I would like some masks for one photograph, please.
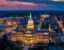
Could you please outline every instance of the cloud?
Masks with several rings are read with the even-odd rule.
[[[23,2],[30,2],[37,3],[41,3],[51,1],[49,0],[6,0],[8,1],[12,1]]]
[[[42,8],[47,7],[50,5],[44,4],[40,4],[29,2],[23,2],[11,1],[4,1],[6,0],[0,2],[0,10],[3,9],[14,9],[12,10],[17,9],[19,10],[20,8],[21,10],[24,9],[29,9],[27,10],[32,9],[42,9],[40,8],[44,7]]]
[[[13,5],[12,6],[16,5],[20,5],[21,7],[21,5],[28,6],[43,6],[47,7],[49,5],[45,4],[40,4],[29,2],[23,2],[11,1],[2,1],[1,0],[0,5],[11,5],[9,6]]]
[[[8,1],[6,0],[0,0],[0,2],[3,1]]]
[[[52,1],[60,2],[64,2],[64,0],[54,0]]]
[[[58,2],[58,4],[54,3],[48,3],[50,2],[46,3],[41,3],[29,2],[25,2],[13,1],[1,0],[0,1],[0,10],[60,10],[60,9],[64,10],[64,7],[62,6],[64,3],[63,4],[59,4]]]

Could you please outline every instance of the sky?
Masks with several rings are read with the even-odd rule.
[[[64,0],[0,0],[0,10],[62,10],[63,12],[64,8]]]

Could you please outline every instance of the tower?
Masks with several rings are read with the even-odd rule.
[[[49,24],[48,30],[49,32],[53,32],[51,28],[50,21]]]
[[[34,28],[34,24],[31,13],[30,14],[27,25],[27,29],[29,30],[33,30]]]
[[[41,30],[41,27],[43,22],[40,20],[40,22],[37,28],[39,30]]]

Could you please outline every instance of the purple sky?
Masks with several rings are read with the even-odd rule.
[[[64,10],[64,5],[63,7],[64,3],[64,0],[0,0],[0,10]]]

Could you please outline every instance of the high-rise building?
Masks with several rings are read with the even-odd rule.
[[[34,24],[31,13],[30,12],[29,21],[28,19],[27,29],[29,30],[33,30],[34,28]]]

